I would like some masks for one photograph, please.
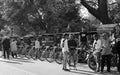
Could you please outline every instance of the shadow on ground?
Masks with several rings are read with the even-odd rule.
[[[76,73],[82,75],[120,75],[117,71],[111,71],[110,73],[106,72],[101,73],[97,72],[99,73],[89,71],[83,70],[73,70],[69,71],[72,73]]]
[[[23,63],[13,61],[7,60],[0,60],[0,62],[2,62],[14,64],[20,64],[21,65]]]
[[[14,58],[16,59],[12,59],[12,61],[15,61],[27,63],[35,63],[33,62],[29,59],[25,58]]]

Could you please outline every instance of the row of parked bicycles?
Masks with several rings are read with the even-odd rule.
[[[46,60],[50,63],[54,62],[54,61],[59,64],[62,64],[63,59],[62,50],[60,47],[54,46],[42,46],[40,49],[36,50],[34,46],[29,46],[24,48],[20,47],[18,49],[18,55],[21,55],[25,57],[30,59],[31,58],[34,60],[39,59],[40,61],[44,61]],[[91,48],[87,50],[79,48],[76,48],[76,60],[78,60],[77,63],[84,63],[88,64],[89,68],[93,70],[96,70],[96,65],[93,54],[92,49],[93,48]],[[111,61],[112,65],[110,66],[115,67],[117,66],[117,60],[118,62],[117,55],[115,54],[113,54],[111,55],[112,59]]]
[[[62,49],[60,47],[54,46],[43,46],[39,48],[41,49],[36,50],[34,46],[25,46],[27,47],[22,48],[24,47],[19,47],[18,50],[18,54],[19,56],[23,56],[27,58],[31,58],[35,60],[38,59],[42,61],[46,60],[51,63],[55,61],[56,63],[61,64],[62,64],[63,57],[62,53]],[[87,61],[86,60],[87,52],[85,50],[81,50],[81,48],[77,48],[76,50],[76,54],[78,62],[82,63],[86,63]]]
[[[51,63],[51,62],[55,61],[59,64],[62,64],[62,58],[63,60],[62,56],[62,52],[61,48],[54,46],[55,47],[51,46],[43,46],[39,49],[36,50],[34,46],[31,47],[29,46],[25,48],[21,47],[19,47],[18,51],[18,55],[21,55],[26,57],[27,58],[31,58],[35,60],[38,59],[42,61],[46,60]]]

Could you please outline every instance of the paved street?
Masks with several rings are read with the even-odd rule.
[[[8,60],[1,58],[0,59],[0,75],[120,75],[118,74],[114,71],[111,72],[111,74],[106,72],[102,74],[93,72],[93,71],[89,69],[87,65],[83,64],[79,64],[77,68],[79,70],[75,71],[77,70],[72,70],[69,72],[63,71],[62,69],[62,65],[56,64],[55,62],[51,63],[46,62],[48,61],[43,61],[43,62],[38,60],[34,61],[36,60],[29,59],[31,60],[23,58],[13,59]]]

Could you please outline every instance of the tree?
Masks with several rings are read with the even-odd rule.
[[[113,23],[111,18],[109,16],[108,11],[108,7],[107,2],[108,4],[107,0],[98,0],[98,8],[96,9],[92,7],[88,4],[86,0],[81,0],[81,4],[85,6],[91,14],[101,21],[103,24],[109,24]]]

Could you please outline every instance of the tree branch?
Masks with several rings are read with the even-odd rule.
[[[81,4],[86,7],[91,14],[96,17],[99,17],[99,13],[98,10],[97,10],[94,8],[88,5],[85,1],[86,0],[81,0]]]

